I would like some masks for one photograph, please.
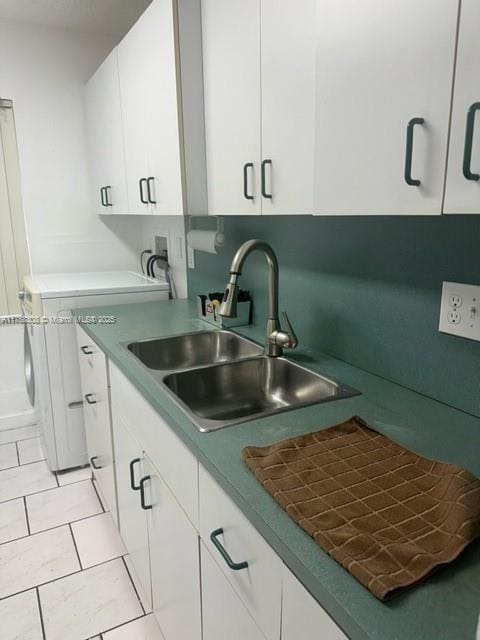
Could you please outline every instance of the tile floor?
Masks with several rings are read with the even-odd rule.
[[[43,458],[36,427],[0,431],[0,600],[1,640],[161,640],[162,636],[153,615],[144,609],[131,578],[129,559],[112,518],[103,506],[92,480],[90,468],[85,468],[56,474],[49,471]]]

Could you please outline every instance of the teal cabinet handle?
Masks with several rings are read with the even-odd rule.
[[[404,177],[407,184],[411,186],[420,186],[421,182],[420,180],[412,178],[411,172],[412,170],[413,145],[414,131],[415,125],[424,125],[424,118],[420,117],[415,117],[410,120],[407,126],[406,145],[405,164]]]
[[[268,165],[272,166],[272,160],[270,159],[266,159],[262,161],[261,166],[261,190],[263,197],[268,199],[272,199],[272,193],[268,193],[266,190],[266,166]]]
[[[147,510],[153,509],[152,505],[147,505],[145,499],[144,484],[151,479],[151,475],[147,475],[142,478],[139,483],[140,494],[141,500],[141,505],[142,509]]]
[[[132,490],[136,491],[140,490],[140,485],[137,486],[135,483],[135,472],[134,468],[135,464],[140,463],[140,458],[136,458],[132,460],[131,461],[129,465],[130,475],[130,486]]]
[[[233,561],[224,547],[218,539],[218,536],[223,534],[223,528],[219,528],[210,533],[210,539],[213,544],[219,552],[222,557],[230,569],[235,570],[240,570],[244,569],[248,567],[248,562],[244,561],[239,563]]]
[[[475,116],[477,111],[480,110],[480,102],[476,102],[471,105],[467,113],[467,114],[464,149],[463,166],[463,175],[468,180],[477,181],[480,179],[480,175],[471,171],[471,161],[475,121]]]

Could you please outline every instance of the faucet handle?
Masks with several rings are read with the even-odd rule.
[[[292,349],[296,348],[298,344],[298,339],[292,326],[289,320],[287,313],[284,311],[282,311],[282,316],[284,321],[287,328],[287,333],[290,339],[289,342],[291,344],[285,346]]]

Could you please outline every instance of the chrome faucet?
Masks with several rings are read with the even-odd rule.
[[[236,317],[238,293],[239,289],[237,281],[247,256],[255,250],[261,251],[265,256],[268,267],[268,317],[266,329],[265,352],[268,357],[277,357],[282,355],[284,348],[293,349],[298,345],[298,341],[287,315],[284,311],[283,317],[289,331],[283,331],[278,318],[278,296],[279,274],[278,263],[275,253],[269,244],[259,239],[252,239],[241,245],[233,259],[230,270],[230,279],[226,287],[219,312],[222,317]]]

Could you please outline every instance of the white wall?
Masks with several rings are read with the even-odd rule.
[[[187,298],[187,282],[185,246],[185,219],[181,216],[144,216],[142,219],[142,249],[155,249],[154,242],[154,236],[163,236],[167,238],[169,261],[171,272],[179,298]],[[145,263],[148,257],[145,256]]]
[[[137,252],[142,238],[137,222],[129,217],[122,219],[104,219],[93,213],[90,197],[84,100],[84,84],[115,44],[112,38],[30,25],[1,22],[0,27],[0,97],[13,99],[19,152],[23,200],[33,272],[87,271],[120,268],[137,268]]]

